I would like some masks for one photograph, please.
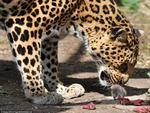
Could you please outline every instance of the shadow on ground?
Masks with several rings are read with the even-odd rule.
[[[76,102],[74,104],[74,99],[73,102],[69,103],[64,103],[63,105],[53,106],[42,106],[34,105],[28,102],[25,98],[22,90],[21,83],[21,77],[15,63],[11,61],[1,60],[0,61],[0,86],[8,92],[8,94],[4,95],[0,95],[0,110],[29,110],[38,113],[48,113],[49,111],[58,112],[63,112],[67,111],[72,108],[70,107],[76,106],[80,106],[84,104],[84,101]],[[110,96],[110,90],[104,88],[99,85],[97,85],[98,81],[97,72],[96,66],[94,62],[90,60],[81,62],[80,60],[81,56],[79,54],[83,51],[83,47],[81,45],[76,52],[68,58],[68,59],[65,63],[61,62],[59,66],[60,68],[60,78],[62,82],[66,85],[69,85],[73,83],[78,83],[83,85],[86,90],[86,94],[85,97],[82,97],[79,99],[84,100],[84,98],[90,98],[88,94],[90,93],[95,94],[99,93],[100,94],[106,96]],[[135,68],[134,75],[133,73],[132,79],[137,79],[135,80],[142,79],[146,79],[148,78],[146,74],[150,69],[144,68]],[[147,90],[147,88],[140,88],[129,86],[124,87],[127,89],[128,93],[129,96],[138,95],[144,94]],[[102,100],[96,100],[95,103],[98,104],[102,104],[100,103],[107,104],[112,104],[115,102],[112,100],[106,100],[100,99]],[[76,77],[71,77],[74,76]]]
[[[73,83],[77,83],[82,84],[85,88],[87,92],[100,92],[98,93],[103,94],[107,96],[111,96],[110,95],[109,89],[105,89],[105,88],[99,85],[97,85],[98,83],[98,77],[92,77],[86,78],[88,77],[84,78],[72,78],[69,76],[66,75],[74,75],[78,76],[75,74],[86,73],[93,73],[97,75],[97,72],[95,64],[92,62],[85,62],[83,63],[82,63],[74,65],[61,64],[61,65],[63,69],[61,69],[61,73],[64,73],[60,75],[62,76],[61,77],[64,82],[64,84],[68,85]],[[135,79],[140,79],[147,78],[148,80],[148,76],[146,74],[150,69],[135,68],[135,70],[133,76],[130,78]],[[140,95],[147,91],[147,88],[139,88],[127,86],[125,86],[125,90],[126,88],[128,92],[128,96],[136,95]],[[93,74],[90,75],[93,76]],[[69,70],[68,68],[69,66]]]
[[[83,73],[92,73],[91,75],[92,77],[94,72],[94,74],[98,74],[95,72],[97,72],[95,64],[92,62],[82,62],[84,63],[69,64],[71,63],[60,64],[61,70],[60,68],[61,77],[60,77],[62,81],[63,81],[65,85],[68,85],[74,83],[78,83],[82,84],[85,88],[87,92],[98,92],[105,95],[110,96],[109,93],[105,93],[106,91],[108,92],[107,89],[103,89],[102,87],[98,85],[94,85],[95,83],[97,84],[98,82],[98,77],[93,76],[95,77],[83,78],[79,78],[78,79],[78,74]],[[2,86],[8,82],[14,82],[18,84],[18,85],[21,84],[21,78],[18,70],[15,63],[11,61],[6,61],[0,60],[0,85],[2,85]],[[149,71],[149,69],[145,69],[135,68],[135,70],[134,74],[132,78],[137,79],[147,78],[149,77],[145,74]],[[148,89],[144,88],[140,88],[126,86],[126,89],[132,91],[131,93],[130,91],[128,95],[139,95],[146,91]],[[76,75],[77,77],[77,78],[73,78],[66,75]],[[142,76],[141,74],[142,72]]]
[[[41,113],[43,110],[45,113],[51,111],[56,112],[63,112],[68,110],[71,109],[72,106],[80,106],[84,104],[84,102],[70,103],[64,103],[63,105],[59,106],[40,106],[34,105],[30,103],[25,99],[21,86],[21,78],[19,73],[14,62],[10,61],[6,61],[0,60],[0,86],[2,86],[10,93],[7,95],[0,95],[0,101],[1,99],[0,105],[0,109],[5,110],[26,110],[30,111],[30,110],[37,113]],[[77,74],[78,74],[86,72],[90,73],[91,72],[96,74],[96,69],[92,67],[94,66],[93,62],[83,62],[85,63],[80,63],[69,66],[70,65],[69,63],[67,66],[67,63],[63,64],[61,64],[59,65],[64,67],[61,70],[62,81],[67,85],[74,83],[78,83],[82,84],[85,88],[87,92],[97,92],[104,95],[109,96],[110,96],[110,94],[109,90],[102,89],[100,86],[94,86],[91,84],[98,82],[98,78],[97,77],[91,78],[93,77],[87,78],[71,78],[66,75]],[[147,89],[146,88],[126,87],[127,91],[129,92],[128,95],[139,95],[143,94]],[[144,74],[143,76],[138,75],[136,72],[146,73],[149,69],[142,69],[136,68],[135,71],[136,74],[132,77],[138,79],[148,77]],[[103,100],[99,101],[95,101],[95,105],[96,103],[97,105],[102,103],[105,104],[114,104],[114,101],[112,100]],[[78,67],[77,69],[74,67]],[[68,68],[68,66],[69,67],[69,71]]]

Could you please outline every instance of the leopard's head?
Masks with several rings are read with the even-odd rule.
[[[111,28],[105,32],[98,35],[98,38],[93,38],[94,40],[90,42],[91,47],[92,55],[96,61],[97,65],[98,65],[99,75],[99,80],[101,85],[106,86],[111,86],[115,84],[123,85],[124,84],[128,81],[129,77],[132,73],[135,65],[137,61],[137,59],[139,48],[139,38],[141,34],[140,30],[139,30],[132,28],[131,30],[127,29],[123,29],[123,28],[119,26],[116,26]]]

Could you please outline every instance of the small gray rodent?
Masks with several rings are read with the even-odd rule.
[[[127,93],[124,87],[121,86],[117,84],[113,85],[111,87],[111,94],[114,98],[115,99],[120,98],[118,97],[123,97],[127,95]]]

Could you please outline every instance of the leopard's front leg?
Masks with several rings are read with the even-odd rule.
[[[39,104],[57,104],[62,103],[63,99],[63,97],[59,94],[55,92],[48,92],[48,91],[44,86],[43,80],[41,77],[43,74],[41,62],[41,34],[40,34],[42,30],[38,31],[38,29],[34,30],[29,29],[23,26],[19,26],[18,24],[13,24],[12,26],[8,26],[7,28],[8,36],[9,41],[12,48],[12,52],[14,56],[20,72],[22,77],[22,82],[25,95],[28,98],[34,103]],[[6,23],[9,23],[9,19],[8,22]]]
[[[57,93],[60,94],[65,98],[72,98],[77,97],[83,95],[85,91],[82,85],[78,84],[73,84],[68,87],[65,87],[60,81],[58,77],[58,61],[57,54],[58,44],[57,39],[60,37],[56,36],[51,36],[53,37],[50,37],[46,39],[42,42],[42,63],[44,76],[44,80],[45,80],[49,88],[49,90],[55,91],[55,89]]]

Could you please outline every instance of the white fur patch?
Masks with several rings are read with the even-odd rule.
[[[102,86],[108,86],[108,85],[107,81],[101,79],[101,72],[105,70],[106,68],[104,66],[100,66],[99,69],[99,73],[98,71],[99,75],[98,74],[99,78],[99,81]]]

